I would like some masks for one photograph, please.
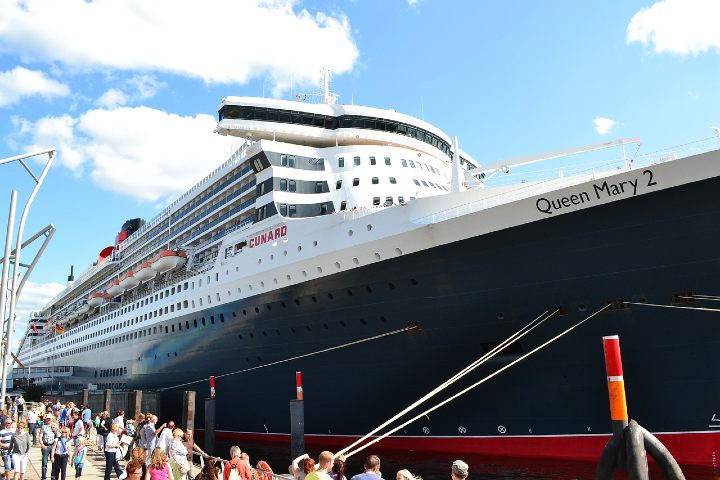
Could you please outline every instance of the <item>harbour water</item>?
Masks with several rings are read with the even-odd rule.
[[[569,461],[545,459],[523,459],[504,457],[492,457],[472,455],[459,455],[455,458],[445,455],[408,452],[374,452],[369,449],[367,454],[376,453],[381,459],[381,471],[385,480],[394,480],[398,470],[407,469],[424,480],[449,480],[450,466],[455,459],[459,458],[467,462],[470,467],[469,480],[510,480],[514,479],[537,480],[593,480],[596,464],[592,462]],[[253,466],[261,459],[267,461],[276,473],[287,473],[290,455],[289,450],[281,446],[271,446],[264,444],[238,445],[250,455]],[[686,478],[696,480],[720,480],[720,473],[709,468],[688,466],[682,468]],[[362,462],[367,453],[363,452],[351,458],[347,462],[346,474],[348,479],[363,471]],[[222,441],[217,442],[216,454],[224,459],[233,443]],[[663,478],[662,474],[654,465],[650,463],[650,478]],[[308,453],[316,459],[320,449],[312,448]]]

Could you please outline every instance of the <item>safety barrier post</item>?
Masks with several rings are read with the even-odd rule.
[[[296,399],[290,401],[291,442],[291,458],[296,458],[305,452],[304,431],[304,394],[302,386],[302,372],[297,371],[296,374]]]

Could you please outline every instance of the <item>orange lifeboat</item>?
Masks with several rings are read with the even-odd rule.
[[[112,295],[102,292],[95,292],[91,293],[87,299],[87,304],[92,308],[96,308],[100,306],[104,303],[112,298]]]
[[[106,290],[108,294],[109,294],[113,297],[115,297],[122,294],[125,290],[125,288],[119,285],[119,280],[116,280],[110,284]]]
[[[134,277],[133,271],[129,271],[119,279],[119,285],[127,291],[135,288],[141,283],[138,279]]]
[[[141,282],[149,281],[155,277],[157,273],[152,267],[152,262],[144,262],[137,270],[134,275],[137,280]]]
[[[163,273],[180,268],[186,264],[187,260],[186,252],[182,251],[164,250],[160,254],[152,263],[152,269],[158,273]]]

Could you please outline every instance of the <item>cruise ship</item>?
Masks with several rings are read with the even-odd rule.
[[[216,134],[237,136],[240,146],[226,161],[151,220],[130,219],[91,265],[31,319],[41,333],[29,329],[19,357],[26,366],[66,368],[63,378],[37,380],[70,392],[89,387],[161,390],[163,417],[179,418],[183,390],[197,390],[198,406],[209,393],[207,377],[217,377],[217,434],[224,438],[289,442],[288,400],[295,398],[295,371],[304,372],[306,442],[338,449],[368,432],[488,352],[489,360],[420,406],[420,412],[517,360],[522,360],[448,404],[411,422],[371,448],[597,460],[611,430],[601,337],[620,335],[630,416],[662,439],[681,464],[713,465],[720,442],[720,369],[714,369],[720,344],[717,333],[720,254],[720,153],[717,138],[655,155],[627,156],[623,141],[486,164],[459,148],[457,140],[429,123],[392,110],[339,104],[326,79],[320,94],[289,100],[227,96],[220,103]],[[544,178],[513,175],[526,163],[613,146],[624,155],[591,165],[567,166]],[[498,351],[497,346],[530,323],[536,327]],[[583,321],[578,327],[534,353],[535,348]]]

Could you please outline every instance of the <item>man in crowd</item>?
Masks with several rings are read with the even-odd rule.
[[[381,479],[380,466],[380,460],[378,456],[374,455],[370,455],[364,459],[364,473],[353,476],[351,480],[377,480]]]
[[[0,454],[3,461],[5,472],[5,479],[8,480],[12,479],[13,467],[14,467],[12,455],[10,449],[10,442],[13,432],[12,428],[13,422],[9,417],[5,420],[4,427],[0,432]]]
[[[332,470],[333,464],[333,453],[328,451],[324,451],[320,453],[318,460],[318,469],[306,475],[305,480],[333,480],[328,473]]]
[[[145,417],[147,422],[140,432],[138,446],[147,450],[147,459],[149,460],[152,452],[156,446],[157,440],[155,424],[158,420],[157,416],[150,414]]]
[[[464,461],[460,460],[455,460],[451,467],[451,476],[452,480],[466,480],[468,476],[469,467]]]
[[[54,443],[59,434],[59,430],[56,425],[52,414],[47,414],[43,425],[41,429],[40,441],[42,456],[42,461],[41,480],[47,480],[48,463]]]
[[[92,420],[92,412],[89,406],[90,405],[85,405],[83,409],[82,410],[82,420],[84,424],[86,432],[89,432]]]

